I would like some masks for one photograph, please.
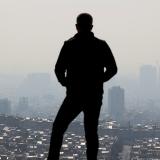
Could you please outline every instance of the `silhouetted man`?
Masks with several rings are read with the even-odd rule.
[[[84,115],[84,122],[85,134],[87,149],[87,160],[97,160],[98,146],[98,135],[97,133],[99,116],[102,103],[103,89],[103,83],[107,81],[115,75],[117,71],[117,67],[114,58],[110,49],[106,42],[95,37],[91,31],[93,26],[92,23],[92,16],[86,13],[81,13],[77,18],[77,22],[76,26],[78,33],[74,35],[71,39],[65,41],[56,64],[55,69],[55,73],[59,82],[61,83],[61,85],[66,87],[66,97],[57,115],[53,124],[50,147],[49,153],[48,160],[58,160],[63,138],[64,133],[70,123],[79,113],[83,111]]]

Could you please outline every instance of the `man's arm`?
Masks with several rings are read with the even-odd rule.
[[[55,73],[59,82],[60,82],[62,86],[66,86],[66,75],[65,77],[67,66],[66,58],[67,50],[67,46],[65,41],[64,44],[65,45],[63,45],[61,50],[57,61],[55,67]]]
[[[104,82],[108,81],[109,80],[116,74],[118,69],[117,68],[117,67],[114,57],[110,48],[106,42],[104,42],[104,51],[105,55],[104,62],[105,69],[104,74]]]

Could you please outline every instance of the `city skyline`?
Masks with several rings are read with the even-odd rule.
[[[65,95],[65,88],[60,86],[56,78],[52,77],[50,73],[31,73],[23,77],[15,77],[11,75],[5,76],[1,75],[0,82],[1,91],[0,94],[1,99],[8,98],[11,102],[12,113],[31,115],[33,116],[38,115],[44,116],[51,115],[52,111],[56,113]],[[139,75],[136,77],[126,76],[128,77],[118,77],[112,80],[104,86],[104,91],[102,113],[102,118],[106,117],[109,113],[108,96],[108,91],[112,88],[118,86],[124,89],[125,95],[125,99],[122,101],[125,105],[125,112],[123,113],[133,110],[137,112],[142,112],[147,111],[148,113],[151,105],[154,113],[151,113],[151,117],[155,119],[160,108],[159,106],[160,104],[159,88],[160,86],[159,69],[154,66],[150,65],[142,65],[139,69]],[[20,97],[27,97],[29,104],[28,110],[24,110],[25,106],[18,105],[18,101],[22,98]],[[114,105],[116,111],[116,103],[120,105],[119,98],[121,98],[116,96]],[[119,114],[119,106],[117,106],[118,110],[115,114]],[[114,108],[112,106],[112,111]],[[36,112],[31,112],[34,110]],[[155,117],[153,115],[156,113]],[[121,107],[121,111],[123,110]]]

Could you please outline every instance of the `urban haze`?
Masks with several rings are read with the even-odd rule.
[[[0,120],[0,158],[17,160],[28,159],[35,160],[40,159],[44,160],[47,156],[48,152],[52,123],[65,95],[65,88],[60,86],[54,74],[54,66],[61,48],[65,40],[66,40],[76,33],[75,24],[77,15],[82,12],[87,12],[92,14],[94,19],[93,24],[94,26],[93,31],[95,35],[107,41],[113,53],[117,63],[118,69],[118,74],[109,82],[104,84],[104,95],[99,126],[99,139],[100,143],[99,154],[99,159],[115,160],[152,159],[160,159],[160,68],[159,64],[160,58],[160,49],[159,45],[160,39],[160,12],[159,8],[160,4],[159,0],[139,0],[130,1],[124,0],[118,1],[114,0],[88,1],[83,0],[79,1],[69,0],[70,1],[58,0],[53,1],[33,0],[6,0],[0,2],[0,17],[1,21],[0,30]],[[85,141],[82,122],[84,117],[82,113],[70,126],[65,135],[61,151],[61,159],[72,159],[77,160],[86,159],[85,154]]]

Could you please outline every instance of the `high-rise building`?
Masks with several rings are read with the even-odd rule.
[[[140,92],[142,97],[147,98],[154,99],[152,98],[156,97],[157,83],[157,70],[155,66],[149,65],[143,65],[142,67],[141,65],[140,72],[140,76],[139,74],[140,78],[139,76],[140,80]]]
[[[115,120],[119,122],[123,120],[123,118],[125,111],[125,100],[124,89],[123,89],[119,86],[113,86],[115,87],[111,87],[108,91],[108,108],[109,114],[113,120]]]
[[[28,97],[21,97],[19,98],[18,107],[19,109],[24,110],[28,109],[29,105],[29,101]]]
[[[10,114],[11,112],[11,102],[6,98],[2,99],[0,99],[0,114]]]

